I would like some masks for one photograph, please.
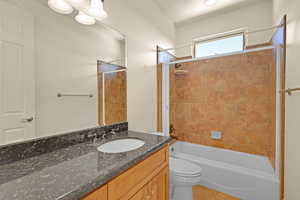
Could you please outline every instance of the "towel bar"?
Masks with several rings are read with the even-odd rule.
[[[93,94],[65,94],[59,93],[58,92],[57,97],[61,98],[59,97],[67,96],[72,97],[70,96],[75,97],[87,97],[92,98],[93,96]]]
[[[289,93],[287,94],[291,96],[294,91],[300,91],[300,88],[295,88],[291,89],[289,88],[285,90],[282,91],[287,93]]]

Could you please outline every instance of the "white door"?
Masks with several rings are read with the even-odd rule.
[[[34,66],[34,19],[29,13],[9,3],[9,0],[0,0],[0,144],[6,144],[34,138],[35,136],[35,89]]]

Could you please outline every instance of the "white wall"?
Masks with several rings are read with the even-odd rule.
[[[252,30],[272,26],[272,1],[263,1],[261,2],[256,2],[247,6],[237,9],[223,13],[217,13],[212,17],[205,18],[201,18],[197,21],[193,20],[192,22],[185,22],[184,24],[180,24],[176,25],[176,46],[179,46],[183,44],[191,43],[194,38],[203,37],[213,34],[230,31],[236,29],[243,28],[247,28],[248,30]],[[261,33],[249,35],[249,45],[254,44],[260,43],[267,42],[271,39],[271,32],[262,34]],[[190,48],[179,49],[176,53],[179,56],[190,56],[191,52]]]
[[[127,36],[128,47],[128,95],[128,115],[129,127],[131,130],[144,131],[155,131],[156,127],[156,53],[155,49],[157,44],[163,47],[173,47],[174,31],[172,23],[166,19],[152,1],[144,0],[128,0],[124,1],[116,0],[105,1],[106,8],[109,15],[108,21]],[[137,7],[141,8],[139,11]]]
[[[300,93],[293,93],[292,97],[287,95],[286,108],[286,164],[285,168],[286,194],[286,200],[299,200],[300,198],[299,184],[300,176],[300,160],[299,156],[300,132],[299,126],[300,120]],[[273,14],[274,18],[274,24],[278,24],[285,13],[288,17],[287,38],[287,76],[286,74],[287,88],[300,87],[300,68],[299,64],[300,46],[300,0],[274,0]]]

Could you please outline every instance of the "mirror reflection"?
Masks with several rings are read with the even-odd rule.
[[[126,120],[126,72],[125,37],[120,33],[99,22],[98,19],[105,17],[105,11],[97,8],[100,13],[93,13],[93,9],[88,11],[84,0],[81,5],[69,3],[74,7],[69,8],[57,3],[57,1],[37,0],[0,0],[0,54],[0,69],[2,76],[0,83],[0,91],[1,95],[0,102],[1,108],[0,145],[6,144],[73,131]],[[98,76],[99,64],[98,60],[119,67],[106,68],[103,82],[106,88],[103,93],[106,97],[100,99],[98,92],[102,91]],[[109,70],[115,70],[120,68],[125,71],[109,73]],[[119,117],[112,119],[111,116],[121,111]],[[89,16],[93,16],[95,20],[89,21]],[[110,91],[111,88],[118,88],[118,91]],[[99,101],[106,100],[100,105]],[[104,116],[103,120],[100,116]]]
[[[98,65],[98,101],[99,125],[106,125],[113,124],[121,122],[127,122],[127,103],[126,98],[127,100],[126,82],[127,78],[126,77],[126,68],[124,67],[109,63],[106,63],[99,60]]]

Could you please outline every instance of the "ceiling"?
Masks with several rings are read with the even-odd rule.
[[[166,15],[166,16],[176,24],[184,23],[185,22],[192,19],[200,17],[204,17],[213,13],[219,12],[223,12],[227,10],[244,6],[248,4],[250,4],[255,3],[259,1],[264,1],[262,0],[218,0],[216,4],[211,6],[208,6],[204,4],[204,0],[154,0],[152,1],[156,2],[161,9]]]

